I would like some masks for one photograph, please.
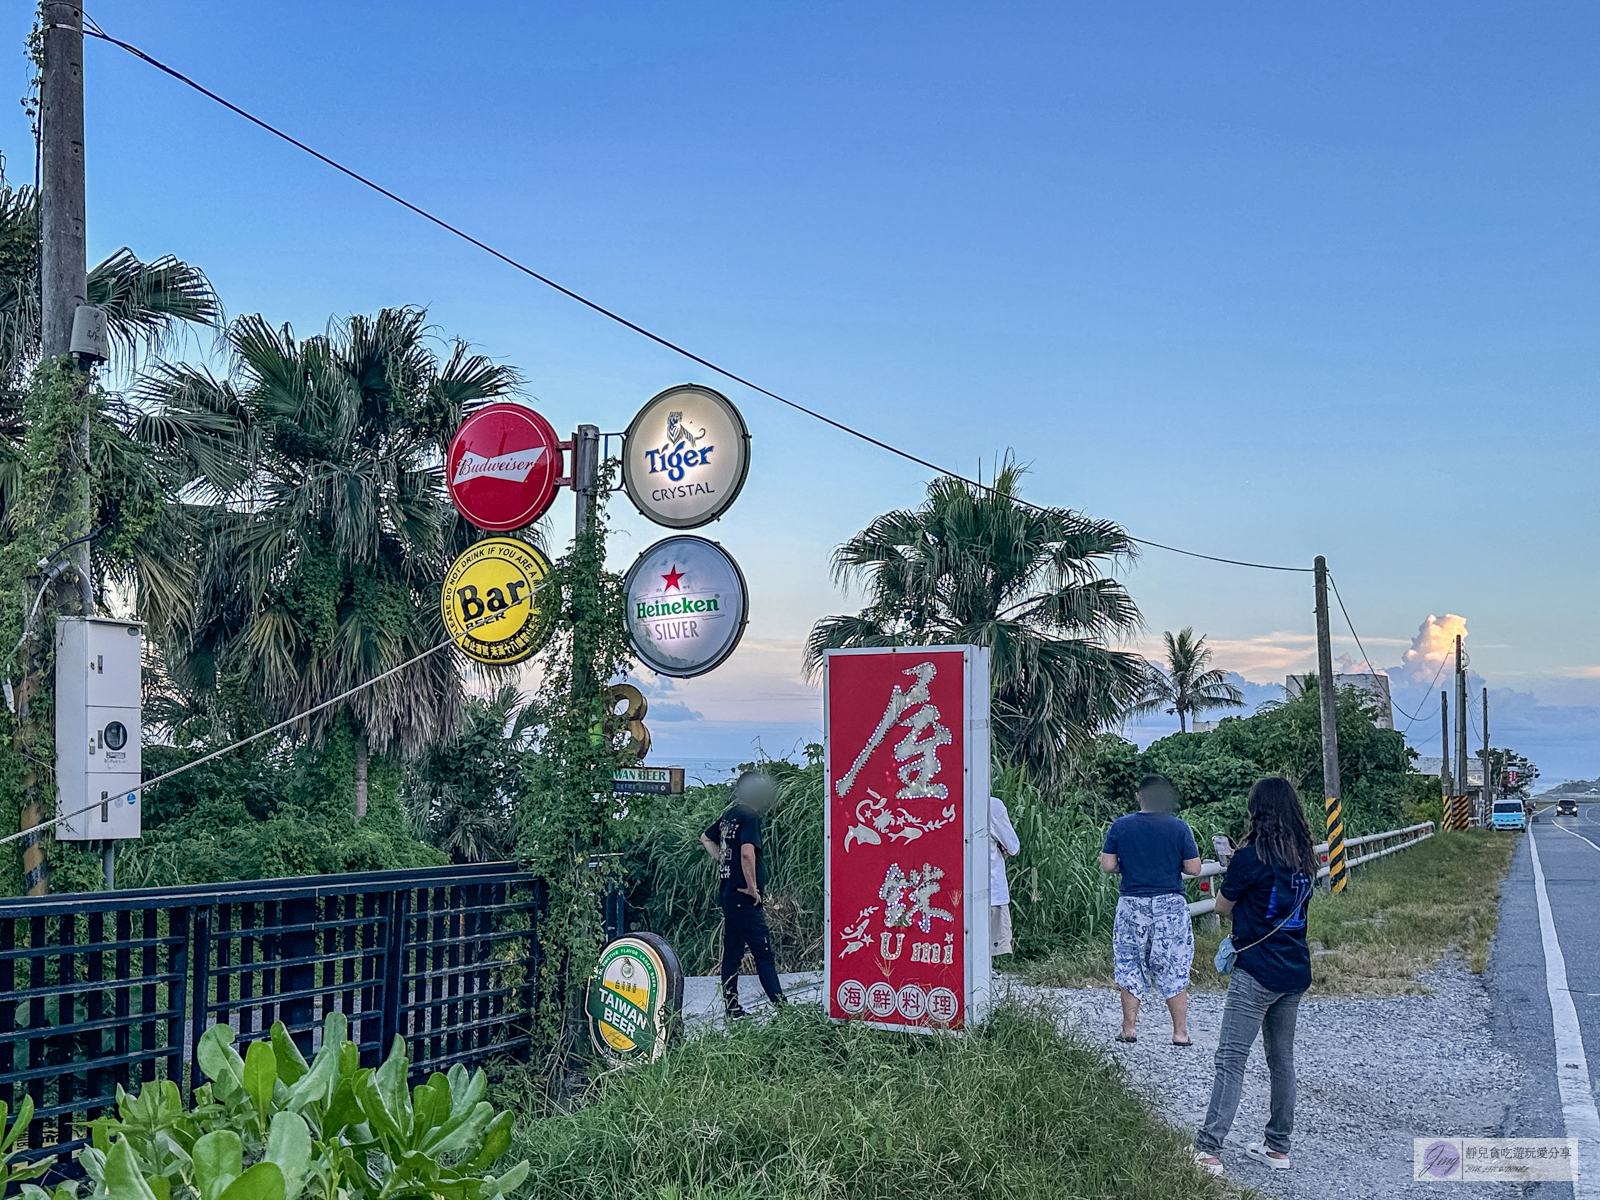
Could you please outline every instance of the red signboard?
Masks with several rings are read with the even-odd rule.
[[[989,787],[988,652],[971,646],[828,651],[824,682],[826,774],[825,980],[830,1016],[894,1028],[962,1027],[988,1008],[989,964],[988,791]]]
[[[513,403],[495,403],[475,411],[456,431],[444,464],[446,484],[453,504],[464,518],[480,529],[503,532],[522,528],[537,520],[552,505],[563,461],[555,431],[548,421],[535,411]]]

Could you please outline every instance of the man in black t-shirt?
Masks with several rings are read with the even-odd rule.
[[[762,849],[761,819],[776,800],[776,786],[770,775],[753,770],[742,773],[735,785],[733,805],[701,835],[702,844],[718,866],[718,901],[723,910],[725,925],[721,977],[726,1013],[730,1017],[746,1016],[738,997],[738,974],[747,946],[752,954],[763,989],[774,1004],[786,1002],[778,977],[763,906],[763,892],[768,878]]]

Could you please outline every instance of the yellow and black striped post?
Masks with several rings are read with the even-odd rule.
[[[1326,815],[1329,879],[1329,890],[1336,893],[1345,889],[1348,879],[1344,839],[1344,831],[1341,800],[1338,796],[1326,797]]]

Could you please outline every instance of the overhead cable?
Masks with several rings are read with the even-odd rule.
[[[983,491],[998,494],[997,489],[918,456],[769,389],[649,329],[545,275],[341,163],[246,110],[129,43],[107,34],[85,13],[85,34],[120,48],[305,153],[555,291],[672,352],[741,385],[838,430],[935,473]],[[1138,544],[1204,560],[1250,568],[1310,574],[1313,568],[1270,564],[1206,554],[1130,535],[1130,540]],[[1011,496],[1013,502],[1038,511],[1047,511],[1047,507]]]
[[[332,698],[276,724],[141,783],[127,792],[118,791],[117,796],[138,793],[229,753],[261,738],[284,729],[344,700],[419,662],[454,642],[447,640],[380,674],[343,692]],[[0,839],[0,845],[36,835],[44,829],[102,806],[107,801],[97,801],[78,809],[55,817]]]
[[[1328,577],[1338,604],[1370,674],[1377,676],[1370,657],[1367,656],[1339,592],[1335,578],[1330,572]],[[1412,724],[1421,718],[1421,714],[1413,714],[1395,702],[1391,694],[1391,704],[1410,720],[1403,733],[1408,732]],[[1445,660],[1441,660],[1440,667],[1435,676],[1434,683],[1442,671]],[[1427,691],[1431,692],[1433,684],[1431,682]]]

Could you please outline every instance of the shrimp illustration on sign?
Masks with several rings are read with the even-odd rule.
[[[871,944],[872,936],[867,930],[871,922],[871,915],[877,911],[877,906],[871,906],[860,910],[858,922],[841,930],[841,937],[845,944],[844,948],[838,954],[842,958]]]
[[[918,664],[902,672],[916,681],[908,690],[895,685],[882,717],[847,773],[834,786],[841,800],[849,794],[871,754],[884,742],[891,729],[899,725],[908,730],[893,748],[901,787],[895,794],[895,800],[948,799],[948,787],[934,780],[940,769],[937,750],[952,743],[951,729],[941,723],[938,707],[931,702],[929,686],[937,671],[932,661]],[[954,807],[945,808],[943,821],[923,821],[903,808],[890,812],[889,801],[868,787],[868,798],[856,806],[857,824],[847,830],[844,843],[846,851],[856,842],[880,845],[886,833],[892,839],[911,841],[929,830],[940,828],[955,817]]]

